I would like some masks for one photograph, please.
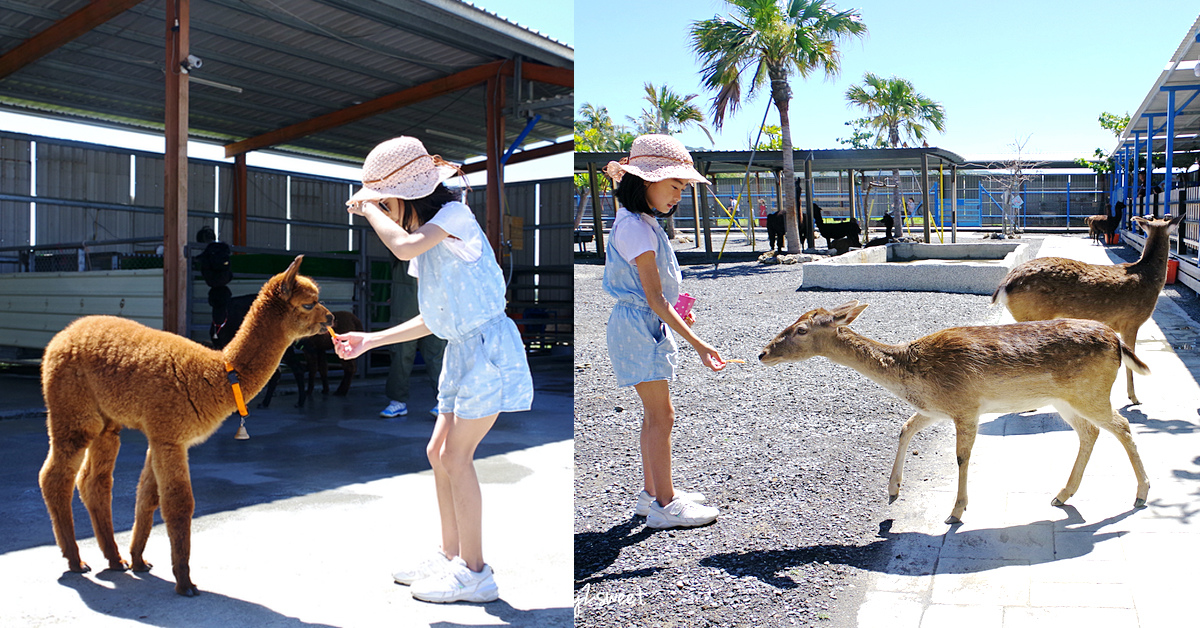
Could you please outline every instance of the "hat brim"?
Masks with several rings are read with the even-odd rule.
[[[364,186],[347,200],[347,204],[374,201],[386,198],[398,198],[409,200],[424,198],[433,192],[437,185],[453,177],[459,171],[455,168],[450,166],[438,166],[413,178],[391,186],[380,185],[375,187]]]
[[[700,183],[711,184],[711,182],[692,167],[684,164],[663,166],[652,169],[645,169],[631,164],[621,164],[617,166],[623,171],[634,175],[648,182],[655,182],[670,179],[678,179],[693,183]]]

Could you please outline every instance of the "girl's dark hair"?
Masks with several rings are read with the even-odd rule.
[[[452,191],[443,184],[439,182],[432,192],[426,196],[418,199],[404,200],[407,209],[415,213],[416,219],[418,224],[409,226],[414,230],[432,219],[445,204],[460,200],[460,194],[456,191]],[[411,213],[405,216],[406,223],[411,219]]]
[[[670,212],[664,213],[658,211],[650,206],[646,198],[646,192],[647,184],[645,180],[626,171],[622,177],[615,191],[616,198],[621,205],[631,212],[646,214],[657,217],[664,217],[672,215],[678,208],[678,206],[673,207]]]

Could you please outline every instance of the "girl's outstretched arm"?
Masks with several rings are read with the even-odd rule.
[[[335,351],[341,359],[354,359],[371,349],[392,344],[418,339],[431,333],[425,324],[422,316],[420,315],[393,327],[376,332],[349,332],[337,334],[333,342]]]
[[[725,365],[717,350],[699,338],[663,295],[660,276],[658,270],[655,251],[646,251],[635,258],[639,276],[650,308],[673,330],[685,339],[699,353],[702,364],[715,371],[723,369]]]
[[[435,224],[426,224],[411,233],[398,224],[382,209],[375,203],[365,202],[348,205],[348,212],[365,217],[387,248],[400,260],[410,260],[427,251],[448,236],[447,232]]]

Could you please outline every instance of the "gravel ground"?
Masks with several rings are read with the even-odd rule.
[[[986,296],[919,292],[852,292],[802,289],[802,266],[769,266],[740,261],[722,264],[715,274],[711,264],[684,266],[684,289],[697,298],[695,332],[728,358],[743,358],[747,365],[731,364],[721,374],[707,371],[687,344],[680,347],[680,367],[671,389],[677,414],[674,435],[674,476],[677,488],[702,492],[723,512],[715,524],[704,528],[654,531],[631,508],[642,483],[638,442],[642,406],[632,388],[616,388],[605,347],[605,324],[614,302],[601,288],[602,265],[575,264],[575,574],[577,626],[854,626],[866,572],[878,569],[891,549],[881,533],[889,528],[886,486],[900,426],[912,413],[907,405],[855,371],[820,358],[767,369],[756,360],[763,345],[805,311],[857,299],[871,305],[852,326],[861,333],[884,342],[902,342],[951,326],[994,323],[1002,314]],[[905,477],[908,485],[952,472],[953,461],[943,455],[953,444],[953,425],[941,422],[921,432],[911,444]],[[1200,310],[1196,295],[1182,286],[1167,286],[1167,294],[1195,317]]]

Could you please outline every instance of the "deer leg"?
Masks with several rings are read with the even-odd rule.
[[[191,488],[186,449],[183,445],[155,443],[152,447],[151,460],[159,491],[160,506],[170,541],[173,573],[176,581],[175,592],[189,597],[198,595],[199,591],[190,578],[190,524],[194,509],[194,499]]]
[[[1077,433],[1080,443],[1077,457],[1073,466],[1066,485],[1051,502],[1053,506],[1063,506],[1069,498],[1075,494],[1081,482],[1082,476],[1094,447],[1099,431],[1093,423],[1079,416],[1073,409],[1065,405],[1056,407],[1062,417]]]
[[[153,516],[159,505],[159,496],[157,483],[154,473],[152,462],[152,448],[148,448],[145,463],[139,481],[136,495],[135,516],[131,546],[131,566],[134,572],[145,572],[151,569],[152,565],[143,559],[143,553],[150,533],[153,526]]]
[[[900,434],[897,452],[888,487],[889,497],[889,504],[897,499],[902,481],[905,458],[909,444],[915,434],[934,422],[933,418],[917,412],[903,425]]]
[[[1124,329],[1120,333],[1122,340],[1130,349],[1136,353],[1136,345],[1137,337],[1140,325],[1138,326]],[[1135,394],[1134,381],[1134,372],[1125,367],[1127,378],[1127,394],[1132,404],[1136,405],[1140,403]]]
[[[967,506],[967,478],[970,456],[977,433],[977,426],[978,416],[967,419],[955,418],[956,438],[956,457],[959,471],[958,486],[956,501],[951,514],[946,520],[945,524],[954,524],[961,523],[961,518]]]
[[[116,571],[126,571],[129,566],[121,557],[115,541],[112,517],[112,503],[113,471],[120,446],[120,426],[109,422],[88,447],[82,469],[77,479],[80,497],[89,514],[96,539],[109,565],[108,569]]]
[[[1138,486],[1134,504],[1134,508],[1141,508],[1145,507],[1148,491],[1150,485],[1143,464],[1132,437],[1131,430],[1127,420],[1117,412],[1110,412],[1111,421],[1098,422],[1100,426],[1114,435],[1125,449],[1134,471]]]

